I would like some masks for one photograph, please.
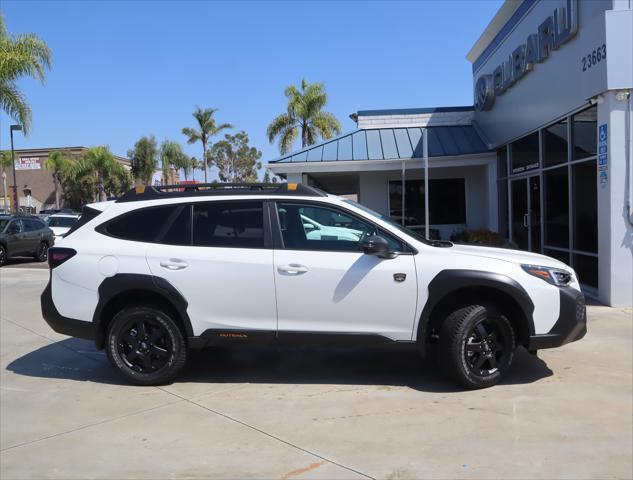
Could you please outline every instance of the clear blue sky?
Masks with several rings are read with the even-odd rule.
[[[356,127],[347,115],[363,109],[472,105],[471,67],[465,55],[501,5],[501,0],[457,0],[406,2],[263,2],[191,2],[147,1],[131,2],[103,1],[99,2],[23,1],[3,0],[1,8],[10,34],[32,32],[44,39],[53,50],[53,64],[44,87],[30,78],[19,82],[33,110],[34,129],[29,137],[16,136],[16,148],[109,145],[115,154],[125,155],[139,137],[153,133],[159,142],[166,138],[181,142],[189,154],[200,157],[200,145],[186,145],[180,128],[194,125],[191,113],[196,105],[219,108],[218,121],[231,123],[250,134],[251,143],[262,151],[264,163],[278,155],[277,145],[270,145],[264,132],[271,119],[285,110],[284,88],[303,79],[324,82],[330,99],[326,108],[337,116],[346,132]],[[8,118],[1,114],[0,149],[8,149]]]

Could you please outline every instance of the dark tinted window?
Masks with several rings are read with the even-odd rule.
[[[100,227],[97,230],[108,235],[118,238],[128,240],[150,242],[155,241],[158,235],[166,224],[167,221],[171,219],[176,209],[180,210],[182,207],[178,205],[167,205],[169,206],[153,207],[138,210],[120,216]]]
[[[76,223],[77,219],[76,217],[57,217],[51,216],[48,220],[48,227],[63,227],[70,228]]]
[[[300,250],[350,251],[354,252],[361,251],[359,242],[364,236],[378,234],[384,237],[389,243],[391,251],[404,252],[404,245],[398,240],[378,229],[373,225],[341,210],[332,207],[309,204],[281,203],[276,205],[285,248]]]
[[[507,163],[507,147],[503,147],[503,148],[497,151],[497,174],[499,178],[506,177],[508,172]]]
[[[538,132],[536,132],[511,143],[511,152],[512,174],[516,174],[539,167],[539,139]]]
[[[264,248],[263,203],[259,201],[240,201],[226,202],[218,201],[201,204],[195,204],[193,210],[193,244],[197,246],[226,247],[253,248]]]
[[[429,179],[429,223],[434,225],[447,224],[466,224],[465,193],[465,182],[463,178],[456,179]],[[406,180],[405,185],[405,225],[425,225],[425,205],[424,180]],[[390,217],[399,223],[402,219],[402,181],[389,181]]]
[[[587,252],[598,253],[598,244],[597,181],[597,177],[596,160],[590,161],[572,165],[573,216],[573,240],[575,249]]]
[[[6,232],[14,234],[16,233],[20,233],[24,231],[24,228],[21,220],[14,220],[10,223],[8,228]]]
[[[592,256],[577,254],[573,254],[573,267],[576,271],[578,275],[580,283],[591,287],[598,288],[598,258]]]
[[[34,231],[39,230],[45,227],[44,223],[38,220],[32,219],[24,219],[22,220],[24,227],[24,231]]]
[[[543,130],[544,156],[545,167],[567,162],[568,144],[567,125],[567,121],[563,119],[563,121],[547,127]]]
[[[563,167],[545,171],[543,173],[545,185],[545,244],[558,247],[569,248],[569,213],[568,190],[568,182],[567,167]]]
[[[172,217],[167,224],[167,230],[162,234],[158,240],[158,243],[171,245],[191,245],[191,234],[192,230],[191,225],[191,205],[183,206],[173,212]]]
[[[573,141],[573,155],[574,159],[580,159],[596,155],[597,145],[597,108],[593,107],[574,116],[572,120],[573,131],[572,135]]]

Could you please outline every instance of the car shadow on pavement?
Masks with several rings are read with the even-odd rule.
[[[321,384],[369,385],[388,386],[406,386],[416,390],[430,392],[454,392],[462,390],[443,377],[432,351],[423,361],[414,349],[403,347],[341,348],[232,347],[209,349],[191,352],[190,359],[185,369],[178,378],[176,382],[209,383]],[[67,339],[37,349],[11,362],[6,369],[20,375],[45,378],[56,378],[107,384],[126,385],[125,381],[111,367],[104,352],[96,350],[92,342],[76,339]],[[502,384],[525,384],[537,381],[553,374],[544,361],[521,348],[517,350],[513,366]]]

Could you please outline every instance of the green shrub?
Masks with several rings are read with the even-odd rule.
[[[451,235],[450,240],[456,243],[460,243],[480,245],[496,247],[501,247],[508,246],[508,242],[499,233],[484,229],[477,229],[475,230],[465,230]]]

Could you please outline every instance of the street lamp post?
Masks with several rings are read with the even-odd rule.
[[[18,201],[17,186],[15,164],[14,152],[13,131],[22,131],[23,129],[21,125],[10,125],[11,156],[12,162],[13,185],[14,214],[18,212]]]

